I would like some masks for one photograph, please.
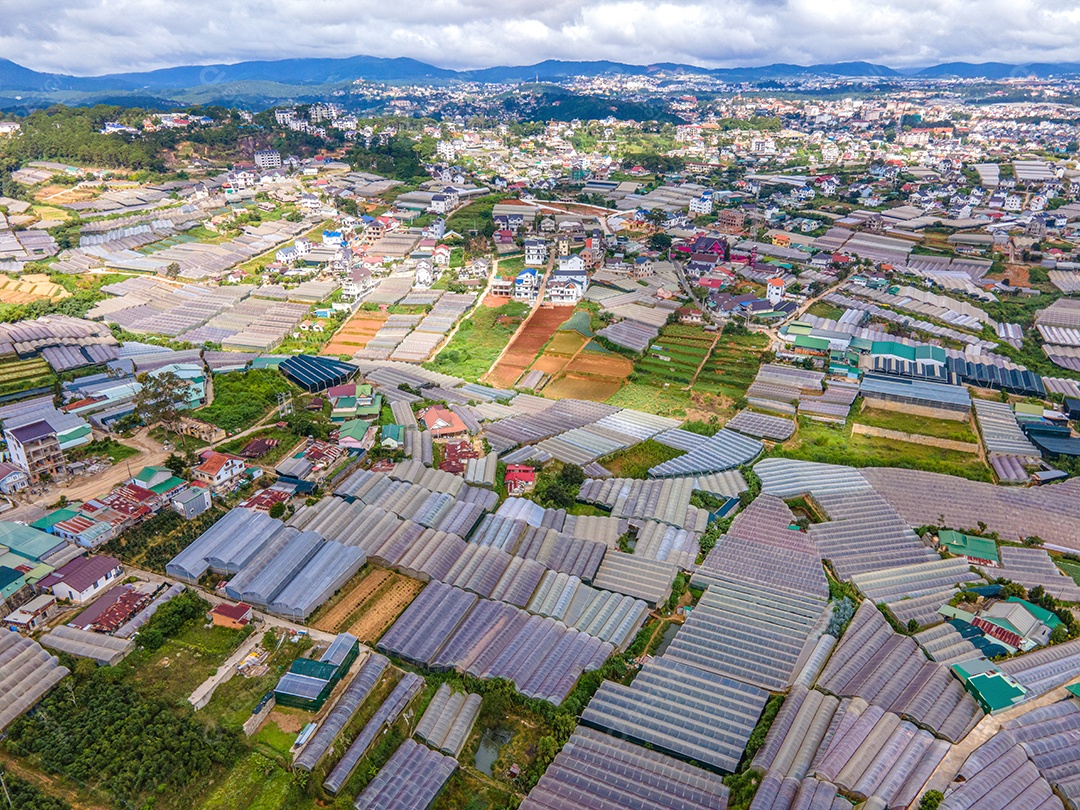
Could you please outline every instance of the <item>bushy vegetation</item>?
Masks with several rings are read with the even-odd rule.
[[[534,499],[541,505],[549,508],[562,509],[569,509],[574,505],[579,489],[585,478],[584,472],[581,467],[570,464],[566,464],[556,470],[545,470],[538,475],[534,491]]]
[[[198,418],[216,425],[229,433],[246,429],[256,423],[277,404],[277,394],[289,391],[291,385],[278,371],[271,369],[252,369],[245,372],[233,372],[217,375],[213,378],[214,401],[197,412]]]
[[[124,810],[148,807],[154,795],[174,795],[204,780],[215,767],[231,765],[244,749],[236,735],[222,731],[209,731],[192,719],[190,710],[175,710],[162,700],[144,698],[133,688],[120,682],[112,668],[89,669],[78,667],[68,688],[55,688],[32,714],[21,717],[10,726],[7,747],[16,756],[24,757],[47,772],[62,774],[80,785],[101,789],[112,797],[115,806]]]
[[[451,373],[469,380],[476,381],[489,371],[518,328],[518,323],[528,312],[528,305],[520,302],[511,302],[497,308],[478,306],[471,316],[461,322],[456,333],[443,350],[431,361],[423,365],[427,368],[444,373]],[[506,318],[509,322],[500,323],[499,318]]]
[[[11,807],[20,810],[71,810],[70,805],[61,799],[45,794],[34,785],[10,773],[6,773],[0,768],[0,775],[3,779],[6,789],[5,799]]]
[[[369,148],[358,144],[348,153],[349,163],[355,170],[369,172],[408,182],[417,179],[429,179],[423,167],[419,144],[403,132],[392,136],[384,143],[373,142]]]
[[[138,633],[137,640],[139,646],[150,651],[160,649],[167,639],[179,632],[184,625],[191,621],[204,618],[211,605],[193,590],[186,590],[160,607]]]
[[[844,631],[854,615],[856,606],[854,602],[848,597],[845,597],[834,603],[833,610],[833,614],[831,618],[826,632],[838,639],[842,636]]]
[[[164,510],[152,518],[112,539],[102,548],[103,552],[113,555],[126,562],[147,570],[163,572],[168,562],[223,516],[224,512],[219,506],[213,508],[189,521],[170,509]]]

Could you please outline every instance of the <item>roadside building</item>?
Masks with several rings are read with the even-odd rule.
[[[59,599],[65,599],[78,604],[88,601],[118,579],[123,574],[123,566],[113,557],[103,555],[91,557],[79,556],[47,576],[38,583],[41,590],[49,590]]]
[[[242,629],[252,622],[253,614],[253,607],[247,603],[241,602],[236,604],[217,604],[210,612],[210,617],[213,625],[232,629]]]

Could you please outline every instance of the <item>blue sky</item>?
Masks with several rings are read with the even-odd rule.
[[[919,66],[948,61],[1080,61],[1080,4],[1064,0],[719,0],[543,0],[455,0],[391,3],[368,0],[284,0],[258,4],[245,0],[37,0],[0,0],[0,54],[33,69],[86,75],[178,65],[305,56],[408,56],[453,69],[530,63],[546,59],[607,59],[642,64],[669,61],[720,67],[789,62],[797,64],[865,60],[896,67]]]

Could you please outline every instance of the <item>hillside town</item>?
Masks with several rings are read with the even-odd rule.
[[[51,108],[0,123],[0,155],[23,155],[2,178],[0,250],[0,776],[59,804],[26,807],[356,808],[834,810],[1080,808],[1080,176],[1080,118],[1073,80],[897,79],[880,87],[832,76],[773,86],[678,73],[578,75],[550,87],[566,98],[614,101],[656,114],[528,119],[551,102],[530,83],[354,83],[330,100],[252,109]],[[67,128],[92,135],[98,154],[53,154]],[[137,148],[156,163],[124,165]]]

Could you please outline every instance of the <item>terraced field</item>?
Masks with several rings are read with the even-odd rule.
[[[15,357],[0,360],[0,397],[30,391],[36,388],[51,386],[55,380],[55,375],[44,359],[36,358],[21,360]]]
[[[768,337],[757,334],[731,336],[721,335],[694,385],[694,390],[734,400],[742,398],[755,378],[762,361],[761,356],[768,344]]]
[[[670,325],[665,328],[636,365],[635,370],[642,381],[660,385],[667,384],[674,387],[687,388],[693,381],[698,368],[708,355],[715,336],[699,328],[680,325]]]

